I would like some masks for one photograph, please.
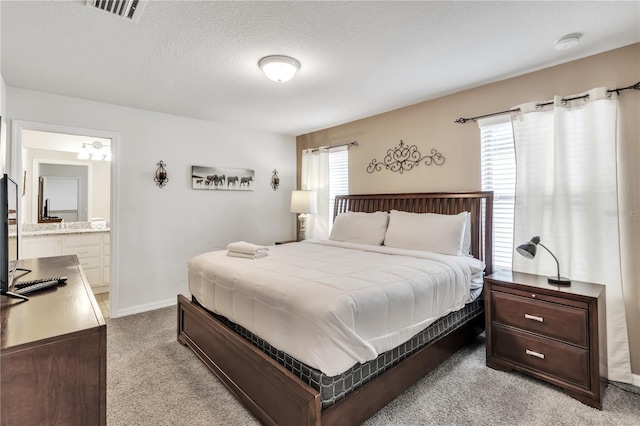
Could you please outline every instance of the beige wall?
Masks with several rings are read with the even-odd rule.
[[[595,87],[624,87],[640,81],[640,43],[458,93],[297,137],[298,177],[302,149],[324,145],[329,146],[357,140],[360,146],[349,150],[349,177],[351,194],[478,190],[481,186],[479,160],[479,132],[476,123],[456,124],[455,119],[505,110],[525,102],[549,100],[555,95],[568,95],[582,92]],[[640,216],[630,214],[620,216],[624,244],[632,249],[624,252],[623,266],[626,284],[625,292],[633,372],[640,375],[640,264]],[[640,212],[640,180],[637,170],[640,159],[640,92],[627,92],[620,96],[621,112],[625,118],[624,140],[620,150],[625,184],[619,188],[626,204],[620,208],[631,212]],[[446,159],[444,166],[420,167],[402,174],[384,170],[370,174],[365,170],[373,158],[381,162],[388,149],[396,147],[401,139],[408,145],[416,145],[423,155],[436,148]]]

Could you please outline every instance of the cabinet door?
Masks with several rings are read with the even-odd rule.
[[[98,233],[94,234],[65,235],[64,242],[63,254],[74,254],[78,256],[79,262],[91,286],[97,286],[102,285],[103,281],[102,274],[102,235]]]
[[[21,242],[22,244],[22,258],[36,258],[43,257],[58,256],[62,254],[62,238],[60,237],[51,236],[52,237],[22,238]]]

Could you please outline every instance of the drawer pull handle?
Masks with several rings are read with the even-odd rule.
[[[544,318],[542,317],[532,315],[524,313],[524,318],[527,319],[534,320],[540,322],[544,322]]]
[[[528,355],[533,356],[541,359],[545,359],[545,355],[544,354],[533,351],[527,349],[525,352]]]

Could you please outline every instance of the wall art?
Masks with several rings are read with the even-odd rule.
[[[216,167],[192,166],[192,188],[206,190],[254,190],[255,171],[251,169]]]
[[[371,161],[366,170],[370,174],[377,171],[381,171],[383,167],[389,171],[402,173],[409,171],[418,166],[423,162],[425,166],[435,165],[439,166],[443,165],[445,161],[445,157],[435,149],[431,149],[430,154],[423,156],[419,151],[416,145],[409,146],[401,140],[398,146],[387,150],[387,154],[381,163],[374,159]]]

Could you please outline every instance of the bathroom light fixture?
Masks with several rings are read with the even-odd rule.
[[[545,246],[540,242],[540,236],[533,236],[529,242],[524,243],[517,247],[517,252],[523,256],[528,259],[532,259],[535,257],[537,250],[537,246],[539,245],[549,252],[556,262],[557,266],[557,276],[552,276],[548,277],[548,282],[560,285],[571,285],[571,280],[567,278],[561,277],[560,273],[559,262],[555,255]]]
[[[77,159],[83,160],[87,160],[90,159],[91,156],[89,150],[84,142],[83,144],[82,142],[82,146],[77,156]]]
[[[100,161],[104,160],[107,161],[111,161],[111,153],[110,146],[104,145],[99,141],[95,141],[87,146],[87,143],[82,143],[82,146],[78,154],[77,158],[81,160],[89,160]]]
[[[578,33],[573,33],[564,36],[555,42],[555,49],[560,51],[569,49],[575,46],[579,43],[582,34]]]
[[[285,82],[291,80],[296,73],[300,68],[300,63],[295,59],[291,57],[279,55],[265,56],[258,63],[259,66],[268,78],[277,82]]]

